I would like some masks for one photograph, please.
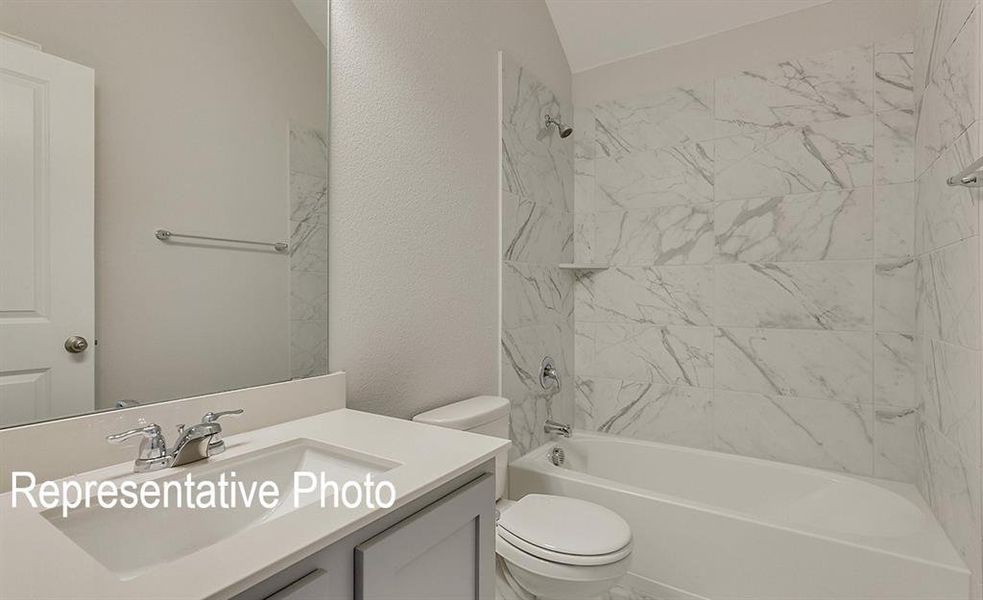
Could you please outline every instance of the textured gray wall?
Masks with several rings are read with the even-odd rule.
[[[498,290],[499,245],[498,200],[499,149],[498,50],[503,50],[535,73],[569,103],[572,77],[544,2],[415,2],[336,0],[332,3],[329,240],[329,368],[349,373],[349,407],[403,417],[472,395],[498,392],[499,309]]]

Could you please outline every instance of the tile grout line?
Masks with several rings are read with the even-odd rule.
[[[873,162],[872,179],[873,187],[872,191],[871,206],[872,215],[871,219],[872,227],[871,234],[874,260],[870,268],[871,286],[871,312],[872,328],[870,341],[871,347],[871,401],[876,403],[877,395],[877,359],[876,355],[877,299],[877,265],[879,261],[877,215],[878,182],[877,172],[878,158],[876,100],[877,51],[878,45],[876,41],[871,45],[871,72],[872,90],[871,105],[875,113],[872,123],[872,158]],[[872,409],[871,424],[872,452],[870,466],[872,476],[876,476],[879,440],[876,416],[876,409]]]
[[[719,436],[717,419],[720,409],[718,397],[718,370],[719,366],[718,339],[716,328],[718,318],[717,287],[718,283],[717,270],[715,264],[711,269],[710,321],[714,324],[714,331],[711,342],[712,361],[710,403],[710,446],[717,451],[721,445],[718,441]],[[713,224],[713,252],[711,262],[716,262],[715,260],[719,254],[718,241],[716,233],[716,207],[720,205],[718,198],[717,162],[718,158],[717,145],[714,143],[713,171],[714,177],[712,189],[713,193],[714,207],[712,216]],[[711,85],[712,119],[712,125],[716,130],[718,101],[717,94],[717,78],[714,78]]]

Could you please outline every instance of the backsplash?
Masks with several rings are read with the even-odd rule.
[[[290,133],[290,325],[290,367],[292,379],[326,374],[328,370],[327,359],[327,277],[327,149],[323,132],[319,129],[292,125]]]
[[[974,575],[973,598],[983,597],[983,536],[981,532],[981,373],[979,189],[947,186],[946,180],[983,155],[980,94],[981,53],[981,6],[977,0],[935,0],[920,2],[915,42],[915,88],[919,106],[914,155],[917,175],[914,250],[917,257],[917,289],[916,330],[919,341],[919,397],[923,414],[918,430],[922,467],[918,481],[921,492]]]
[[[558,264],[571,262],[573,258],[573,139],[560,139],[555,128],[545,128],[545,114],[570,120],[572,108],[526,69],[518,65],[507,56],[501,54],[502,100],[502,269],[501,394],[511,401],[511,453],[513,458],[547,441],[542,425],[547,417],[567,422],[572,421],[573,389],[573,279],[571,272],[558,269]],[[561,381],[561,390],[542,388],[539,377],[544,356],[554,357]]]
[[[4,459],[0,464],[0,494],[10,491],[13,471],[31,471],[41,480],[52,480],[119,463],[132,461],[137,456],[137,444],[108,444],[105,436],[154,423],[159,425],[170,439],[178,424],[199,422],[205,412],[244,409],[242,416],[222,420],[223,432],[228,436],[347,407],[345,372],[337,372],[330,375],[232,390],[168,401],[140,405],[120,410],[100,411],[84,415],[29,424],[0,430],[0,454]],[[39,447],[47,448],[46,452],[36,452]]]
[[[575,285],[576,425],[581,428],[891,479],[912,480],[917,476],[914,376],[915,332],[913,35],[815,56],[792,58],[645,97],[623,98],[576,110],[575,243],[577,261],[609,265],[610,269],[579,274]]]

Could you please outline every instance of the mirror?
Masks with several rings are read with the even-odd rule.
[[[0,427],[325,374],[327,370],[327,0],[143,0],[136,2],[89,0],[4,0],[0,5]]]

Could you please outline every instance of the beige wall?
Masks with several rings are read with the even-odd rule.
[[[577,106],[589,106],[602,101],[658,91],[669,87],[691,85],[771,60],[813,55],[879,39],[890,39],[911,30],[916,4],[910,0],[835,0],[829,3],[785,15],[701,39],[576,73],[573,78],[574,101]]]
[[[40,43],[46,52],[92,67],[96,75],[96,147],[97,399],[103,407],[123,398],[146,400],[182,397],[282,380],[288,377],[288,257],[267,252],[166,246],[152,236],[156,228],[255,239],[288,239],[288,121],[323,127],[326,68],[325,49],[290,3],[271,0],[244,2],[184,1],[99,2],[5,0],[0,5],[0,30]]]
[[[495,393],[498,387],[499,139],[497,50],[503,50],[569,103],[570,71],[544,2],[497,1],[367,2],[359,0],[332,1],[329,282],[329,367],[348,371],[350,407],[404,417],[470,395]]]

